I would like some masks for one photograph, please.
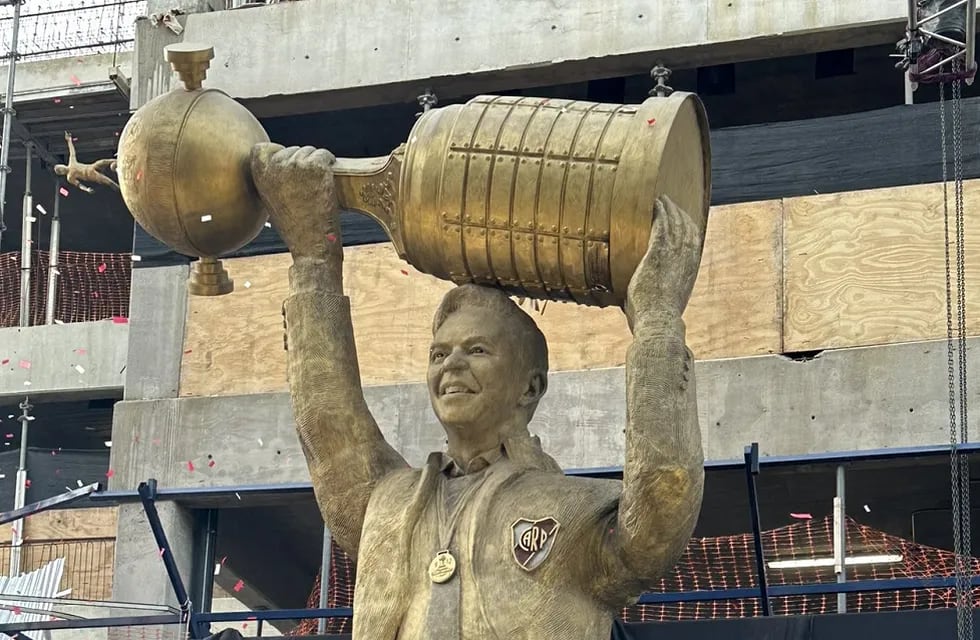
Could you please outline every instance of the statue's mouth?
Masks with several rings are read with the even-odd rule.
[[[464,386],[456,384],[450,384],[452,385],[447,385],[442,388],[440,394],[443,396],[467,394],[475,393],[473,391]]]

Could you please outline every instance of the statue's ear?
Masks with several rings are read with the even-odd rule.
[[[527,386],[519,402],[520,406],[527,406],[538,402],[545,393],[547,389],[547,374],[539,370],[532,370]]]

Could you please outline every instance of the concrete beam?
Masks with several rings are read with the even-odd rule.
[[[595,0],[452,2],[417,0],[411,2],[312,0],[277,4],[240,11],[188,14],[183,40],[214,44],[216,56],[209,71],[209,84],[245,101],[258,115],[269,116],[414,100],[425,86],[432,86],[441,98],[599,78],[646,73],[658,60],[675,69],[894,42],[902,36],[906,5],[899,0],[862,1],[760,0],[733,3],[710,0]],[[165,42],[146,21],[137,27],[138,80],[158,85],[158,89],[140,92],[144,100],[169,87],[171,72],[161,56]]]
[[[26,394],[33,396],[45,395],[50,399],[78,399],[108,397],[118,394],[122,391],[127,361],[128,325],[105,321],[36,326],[0,328],[0,403],[21,398]]]
[[[744,445],[759,440],[763,455],[787,455],[948,443],[945,342],[937,341],[829,351],[806,363],[775,356],[697,362],[696,370],[705,455],[708,460],[740,460]],[[295,435],[288,393],[121,402],[115,406],[112,457],[117,481],[112,488],[132,488],[147,477],[158,477],[162,486],[175,487],[308,482],[307,468]],[[624,457],[623,431],[625,408],[623,368],[555,373],[532,424],[532,431],[542,437],[544,447],[566,468],[588,468],[621,465]],[[430,408],[424,384],[367,387],[366,398],[387,439],[414,465],[422,464],[428,452],[443,448],[444,436]],[[970,367],[980,366],[980,337],[968,341]],[[208,467],[209,454],[216,464]]]
[[[120,52],[116,54],[96,54],[81,56],[73,56],[43,60],[18,62],[15,71],[15,81],[14,102],[15,108],[19,102],[80,96],[101,92],[115,87],[110,77],[116,67],[127,76],[132,73],[132,52]],[[6,78],[8,65],[1,65],[0,70],[0,78]]]

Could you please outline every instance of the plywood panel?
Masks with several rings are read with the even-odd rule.
[[[943,215],[942,185],[923,185],[789,199],[785,200],[785,276],[784,350],[789,352],[934,339],[946,336]],[[965,187],[968,331],[975,336],[980,328],[980,290],[975,286],[980,257],[980,181],[969,181]]]
[[[701,272],[686,318],[692,348],[699,359],[777,352],[780,344],[779,321],[780,205],[779,201],[720,207],[712,210]],[[292,259],[286,254],[231,259],[224,263],[237,284],[234,293],[214,298],[190,297],[181,376],[180,396],[193,396],[255,393],[287,390],[282,334],[281,304],[287,294],[287,271]],[[399,259],[388,243],[346,248],[345,289],[350,297],[362,378],[365,385],[424,380],[433,311],[452,284],[421,273]],[[599,309],[551,302],[535,310],[527,300],[523,307],[534,316],[549,341],[552,371],[620,366],[631,338],[622,312],[616,308]]]
[[[100,508],[68,509],[45,511],[28,517],[25,522],[23,535],[26,542],[44,542],[68,540],[79,540],[99,538],[112,538],[116,536],[117,515],[118,509],[114,507],[104,507]],[[0,543],[10,541],[12,532],[12,524],[0,525]]]

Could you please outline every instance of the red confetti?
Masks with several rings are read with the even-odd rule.
[[[239,579],[235,584],[233,588],[234,592],[239,592],[243,589],[244,585],[244,584],[243,580]]]
[[[56,451],[52,450],[51,453],[52,457],[53,456],[57,455]]]
[[[108,478],[112,478],[115,474],[114,470],[110,468],[110,470],[109,468],[105,474],[105,476]]]
[[[31,362],[28,360],[20,360],[19,363],[19,367],[23,369],[31,369]]]
[[[656,123],[656,119],[655,118],[651,118],[647,120],[647,124],[650,126],[652,126]]]
[[[406,270],[402,269],[403,270],[400,270],[403,275],[408,276],[409,274],[410,273]]]
[[[140,181],[143,175],[143,173],[141,169],[137,171],[136,178],[135,176],[136,181]]]
[[[20,607],[18,606],[13,606],[12,609],[14,615],[20,615],[22,611]]]
[[[192,350],[190,349],[188,349],[184,351],[184,354],[188,354],[192,353]]]
[[[63,187],[59,188],[59,193],[64,197],[68,197],[69,193],[67,189]]]
[[[59,98],[54,98],[54,103],[57,104],[61,103],[61,99]]]
[[[103,273],[106,271],[107,267],[106,263],[101,263],[97,268],[99,273]]]
[[[188,461],[187,464],[188,471],[193,472],[195,469],[192,461]]]
[[[326,237],[328,241],[332,242],[336,242],[337,238],[336,234],[332,233],[328,233]]]
[[[163,556],[165,552],[165,548],[160,548],[158,552],[159,557],[161,557]]]
[[[126,324],[128,323],[128,319],[127,317],[119,316],[112,316],[112,322],[115,324]]]
[[[81,82],[79,78],[74,74],[73,73],[70,77],[70,81],[77,86],[81,86]]]
[[[8,358],[4,358],[1,362],[0,360],[0,365],[5,365],[9,363],[10,361],[10,359]]]
[[[79,355],[86,355],[87,351],[85,348],[75,348],[74,352]]]
[[[220,563],[222,566],[224,565],[227,558],[227,556],[223,556],[220,561]]]
[[[30,488],[31,484],[31,480],[29,479],[25,479],[25,486],[26,488]]]
[[[210,460],[208,463],[208,467],[212,469],[215,465],[216,464],[214,460]]]
[[[12,439],[14,438],[14,434],[13,433],[9,433],[5,435],[6,439]]]
[[[789,515],[793,518],[803,520],[809,520],[813,518],[812,514],[806,513],[790,513]]]
[[[92,297],[95,298],[99,298],[100,296],[99,292],[95,291],[92,292]]]

